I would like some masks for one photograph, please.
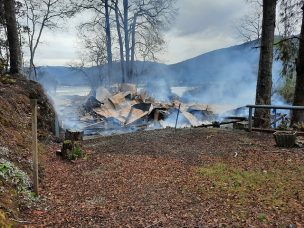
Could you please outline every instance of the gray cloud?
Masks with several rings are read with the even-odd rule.
[[[235,21],[247,12],[248,6],[244,0],[178,0],[177,5],[179,12],[169,31],[166,32],[165,36],[168,42],[168,46],[164,52],[159,55],[160,60],[165,63],[174,63],[180,61],[205,53],[205,52],[233,45],[239,43],[234,27]],[[43,39],[44,43],[39,46],[36,58],[36,65],[64,65],[69,62],[73,61],[77,59],[77,49],[79,48],[76,43],[76,31],[72,28],[83,18],[77,18],[66,24],[66,29],[53,32],[49,31],[43,35]],[[66,30],[69,26],[69,31]]]
[[[244,0],[227,0],[223,1],[217,0],[189,0],[185,1],[183,0],[179,0],[178,3],[179,13],[173,26],[172,30],[181,36],[186,36],[198,33],[213,33],[227,31],[231,25],[231,23],[242,15],[244,15],[244,11],[246,10],[247,6]]]

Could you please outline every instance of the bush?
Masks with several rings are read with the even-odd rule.
[[[286,78],[284,79],[284,83],[278,88],[278,92],[280,96],[281,95],[287,103],[293,103],[295,89],[295,85],[296,81],[295,82],[295,77],[291,77],[293,78]]]
[[[75,160],[81,158],[85,157],[84,156],[84,152],[83,152],[78,144],[74,144],[73,149],[69,151],[70,152],[66,155],[68,155],[68,159],[71,160]]]
[[[6,181],[7,181],[16,186],[18,191],[21,192],[26,192],[30,189],[31,185],[30,179],[29,179],[28,175],[17,167],[12,163],[3,159],[0,159],[0,178],[2,178]]]
[[[75,160],[81,158],[83,158],[85,154],[84,153],[81,149],[78,143],[70,140],[65,140],[62,147],[61,154],[63,157],[69,160]]]

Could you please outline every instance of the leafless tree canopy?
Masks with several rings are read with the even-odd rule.
[[[43,32],[46,29],[54,29],[58,28],[60,19],[73,15],[73,10],[69,8],[65,0],[22,0],[23,8],[23,13],[25,20],[24,30],[27,35],[27,46],[30,54],[28,74],[29,78],[31,78],[34,70],[34,75],[36,79],[36,73],[34,61],[35,55],[38,47],[40,43]]]
[[[94,14],[90,21],[84,23],[85,25],[98,26],[104,30],[102,32],[92,28],[90,32],[92,37],[100,37],[102,33],[105,37],[106,49],[101,48],[100,51],[105,52],[107,57],[108,69],[111,70],[112,61],[115,60],[121,62],[122,81],[131,81],[135,73],[134,63],[136,59],[149,60],[156,60],[156,53],[160,51],[165,43],[162,34],[163,30],[168,24],[172,20],[175,10],[174,6],[175,0],[128,0],[120,1],[116,0],[106,1],[87,0],[77,1],[71,0],[76,12],[82,12],[88,10]],[[99,56],[104,56],[105,53],[100,53]],[[109,71],[109,75],[112,73]]]

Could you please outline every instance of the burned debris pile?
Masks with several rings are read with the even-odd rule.
[[[59,118],[63,121],[62,128],[79,129],[84,131],[85,135],[105,135],[123,132],[129,132],[139,130],[159,129],[169,127],[175,127],[177,115],[179,111],[177,126],[179,128],[190,127],[194,127],[211,124],[211,122],[214,118],[214,114],[208,105],[194,105],[181,103],[176,96],[171,102],[165,102],[157,101],[146,93],[144,89],[138,90],[134,84],[124,84],[115,89],[107,89],[103,87],[96,88],[96,93],[91,94],[87,97],[73,96],[73,98],[66,102],[64,106],[57,107]],[[62,104],[65,99],[61,99]]]

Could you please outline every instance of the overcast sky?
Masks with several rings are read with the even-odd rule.
[[[237,20],[247,14],[249,6],[245,2],[245,0],[177,0],[177,7],[179,10],[176,18],[165,35],[167,43],[167,47],[159,57],[161,62],[169,64],[179,62],[213,50],[241,43],[242,42],[236,31]],[[75,29],[66,27],[62,29],[54,31],[45,31],[42,44],[37,51],[36,61],[36,65],[64,65],[77,60],[77,39]],[[74,19],[70,24],[76,24]]]

